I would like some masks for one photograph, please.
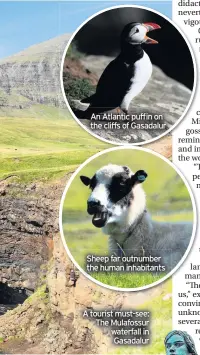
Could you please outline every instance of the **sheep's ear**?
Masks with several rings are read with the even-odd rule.
[[[132,186],[138,183],[143,183],[146,179],[148,175],[147,174],[144,170],[140,170],[136,172],[131,178]]]
[[[89,177],[85,176],[80,176],[80,178],[84,185],[89,186],[91,179]]]

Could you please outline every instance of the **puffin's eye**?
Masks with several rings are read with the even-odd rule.
[[[138,33],[139,31],[138,27],[137,29],[136,27],[136,32],[134,33]]]

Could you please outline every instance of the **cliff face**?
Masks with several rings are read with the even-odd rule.
[[[51,255],[53,247],[52,244],[53,235],[58,232],[58,213],[59,199],[61,195],[61,189],[57,186],[43,188],[34,184],[28,186],[12,183],[6,183],[2,189],[3,193],[0,200],[0,221],[1,237],[0,260],[0,282],[5,283],[10,287],[25,289],[27,294],[35,290],[38,283],[39,273],[41,273],[41,265],[45,263]]]
[[[0,61],[0,106],[7,107],[13,107],[22,109],[26,107],[30,107],[34,103],[48,104],[56,106],[64,106],[63,98],[60,87],[60,65],[64,49],[70,36],[71,35],[66,34],[38,45],[35,45],[13,56],[7,58]]]

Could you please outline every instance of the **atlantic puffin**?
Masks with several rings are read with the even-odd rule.
[[[115,109],[121,109],[123,113],[128,114],[129,105],[133,98],[137,96],[144,88],[150,79],[152,72],[152,64],[149,57],[142,47],[142,44],[157,44],[157,41],[148,37],[147,32],[162,28],[157,24],[149,22],[147,23],[141,23],[131,22],[125,26],[121,34],[121,52],[115,59],[108,64],[101,76],[96,87],[96,93],[91,96],[81,100],[81,103],[89,104],[88,108],[80,114],[78,118],[91,118],[91,115]]]

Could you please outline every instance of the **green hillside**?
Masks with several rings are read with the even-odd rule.
[[[22,104],[23,105],[23,109],[18,108],[13,105],[16,103],[15,96],[13,93],[11,96],[4,93],[2,96],[0,91],[0,101],[6,100],[7,104],[7,106],[0,106],[0,118],[26,118],[24,119],[31,118],[42,119],[42,118],[46,119],[59,120],[67,119],[71,118],[69,114],[67,109],[55,107],[56,106],[50,106],[42,104],[33,103],[29,100],[24,97],[25,96],[16,95],[17,101],[18,104]],[[28,103],[26,108],[26,103]],[[11,106],[8,105],[10,104]]]
[[[0,180],[11,174],[17,174],[18,181],[26,182],[40,180],[45,180],[54,179],[61,176],[65,176],[66,172],[73,171],[86,159],[95,153],[107,147],[107,145],[96,139],[82,129],[70,116],[67,110],[61,110],[57,108],[43,105],[35,105],[32,116],[27,112],[25,117],[0,117],[1,132],[0,139]],[[19,110],[25,114],[24,110]]]

